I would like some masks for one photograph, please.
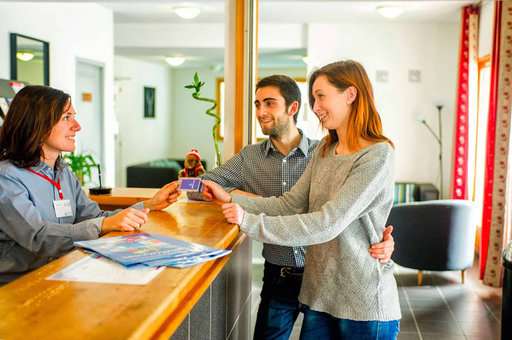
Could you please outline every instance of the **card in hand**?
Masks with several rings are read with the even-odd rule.
[[[181,177],[183,178],[179,178],[179,182],[180,190],[182,191],[201,192],[202,190],[202,182],[201,178],[193,177]]]

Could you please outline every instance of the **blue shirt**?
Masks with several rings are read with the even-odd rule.
[[[90,200],[85,194],[76,178],[65,163],[59,160],[55,171],[42,161],[31,169],[61,183],[64,200],[69,200],[73,216],[57,218],[53,202],[60,199],[57,188],[49,182],[24,168],[18,168],[9,161],[0,161],[0,283],[10,281],[24,273],[42,265],[72,249],[74,241],[96,239],[99,235],[104,217],[114,213],[101,211],[96,203]]]
[[[298,146],[290,151],[288,155],[283,155],[277,150],[269,139],[258,144],[248,145],[224,164],[206,173],[202,179],[212,180],[228,190],[238,189],[265,197],[280,196],[292,188],[303,173],[319,141],[309,139],[301,133],[301,140]],[[289,247],[272,244],[264,244],[263,251],[263,257],[269,262],[276,265],[285,266],[304,267],[304,247]],[[290,233],[293,233],[293,226],[289,226]]]

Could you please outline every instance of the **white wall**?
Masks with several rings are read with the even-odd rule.
[[[212,129],[214,122],[213,118],[205,114],[205,110],[210,107],[210,103],[200,102],[192,98],[192,90],[183,88],[192,82],[195,71],[199,74],[201,81],[207,82],[201,90],[201,96],[214,99],[216,98],[216,79],[224,76],[220,73],[216,73],[209,68],[177,68],[172,71],[172,98],[174,98],[172,105],[172,138],[171,153],[172,157],[180,158],[184,158],[185,154],[192,148],[198,149],[203,159],[207,160],[207,165],[208,169],[213,169],[215,162],[215,153],[212,135]],[[220,145],[222,151],[222,142]]]
[[[494,2],[489,0],[483,2],[480,11],[479,34],[479,57],[485,56],[491,54],[492,48],[492,42],[494,10]]]
[[[16,3],[0,2],[0,78],[10,79],[9,38],[9,33],[17,33],[48,41],[50,48],[50,86],[63,90],[75,98],[76,73],[75,68],[77,58],[94,61],[104,66],[104,113],[105,169],[105,178],[107,185],[113,185],[115,177],[114,168],[114,131],[116,125],[113,106],[113,14],[110,10],[98,5],[90,3],[86,4],[52,3]],[[87,125],[82,127],[87,130]]]
[[[138,23],[120,23],[115,25],[115,31],[116,47],[136,47],[165,48],[170,46],[189,47],[224,47],[224,24],[211,23],[193,24],[160,24]]]
[[[366,69],[373,84],[377,106],[383,121],[385,135],[392,139],[396,146],[396,181],[407,181],[430,182],[437,186],[439,182],[438,172],[438,145],[424,126],[417,121],[418,116],[423,116],[437,131],[437,111],[435,106],[438,102],[444,104],[443,117],[444,193],[447,195],[450,181],[453,127],[455,103],[459,24],[410,24],[388,23],[369,23],[363,24],[345,23],[343,24],[309,24],[308,41],[308,54],[312,64],[318,66],[337,60],[350,58],[361,62]],[[408,82],[408,69],[420,70],[422,79],[419,83]],[[376,70],[386,70],[390,73],[388,82],[375,82]]]
[[[211,23],[191,24],[159,24],[137,23],[121,23],[115,25],[115,31],[116,47],[164,48],[172,46],[183,48],[194,48],[198,47],[205,48],[225,48],[225,43],[224,24]],[[292,49],[305,47],[305,32],[304,25],[300,24],[264,24],[260,26],[259,37],[259,46],[262,48]]]
[[[171,106],[172,78],[168,66],[150,63],[119,56],[115,56],[116,102],[116,113],[119,124],[118,147],[118,179],[117,186],[126,186],[126,166],[169,157],[171,156],[171,146],[176,138],[171,131]],[[144,86],[156,87],[156,107],[154,119],[144,119],[144,105],[143,90]]]

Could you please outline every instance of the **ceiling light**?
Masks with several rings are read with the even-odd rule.
[[[22,61],[26,61],[25,62],[32,60],[34,58],[34,54],[29,52],[23,52],[21,51],[16,53],[16,58]]]
[[[200,14],[200,8],[191,6],[183,6],[181,7],[176,7],[174,8],[174,12],[180,17],[184,19],[192,19],[196,17]]]
[[[168,64],[174,67],[179,66],[185,62],[185,58],[183,57],[166,57],[165,60]]]
[[[379,13],[380,14],[385,17],[391,19],[393,19],[401,15],[404,11],[404,9],[400,7],[392,6],[379,6],[376,8]]]

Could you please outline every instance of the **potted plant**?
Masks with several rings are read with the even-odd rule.
[[[87,182],[91,181],[91,168],[97,167],[97,163],[94,159],[92,155],[88,154],[76,154],[73,152],[64,155],[64,161],[68,164],[82,186]]]
[[[200,90],[205,84],[205,82],[200,81],[199,77],[197,71],[193,78],[193,83],[185,86],[185,88],[189,89],[193,89],[192,97],[197,100],[212,103],[213,105],[204,112],[215,119],[215,122],[212,128],[212,135],[216,156],[216,161],[215,159],[216,166],[220,166],[222,163],[222,157],[219,146],[219,140],[217,132],[220,125],[221,120],[219,116],[214,111],[217,105],[216,101],[213,99],[201,97]]]

